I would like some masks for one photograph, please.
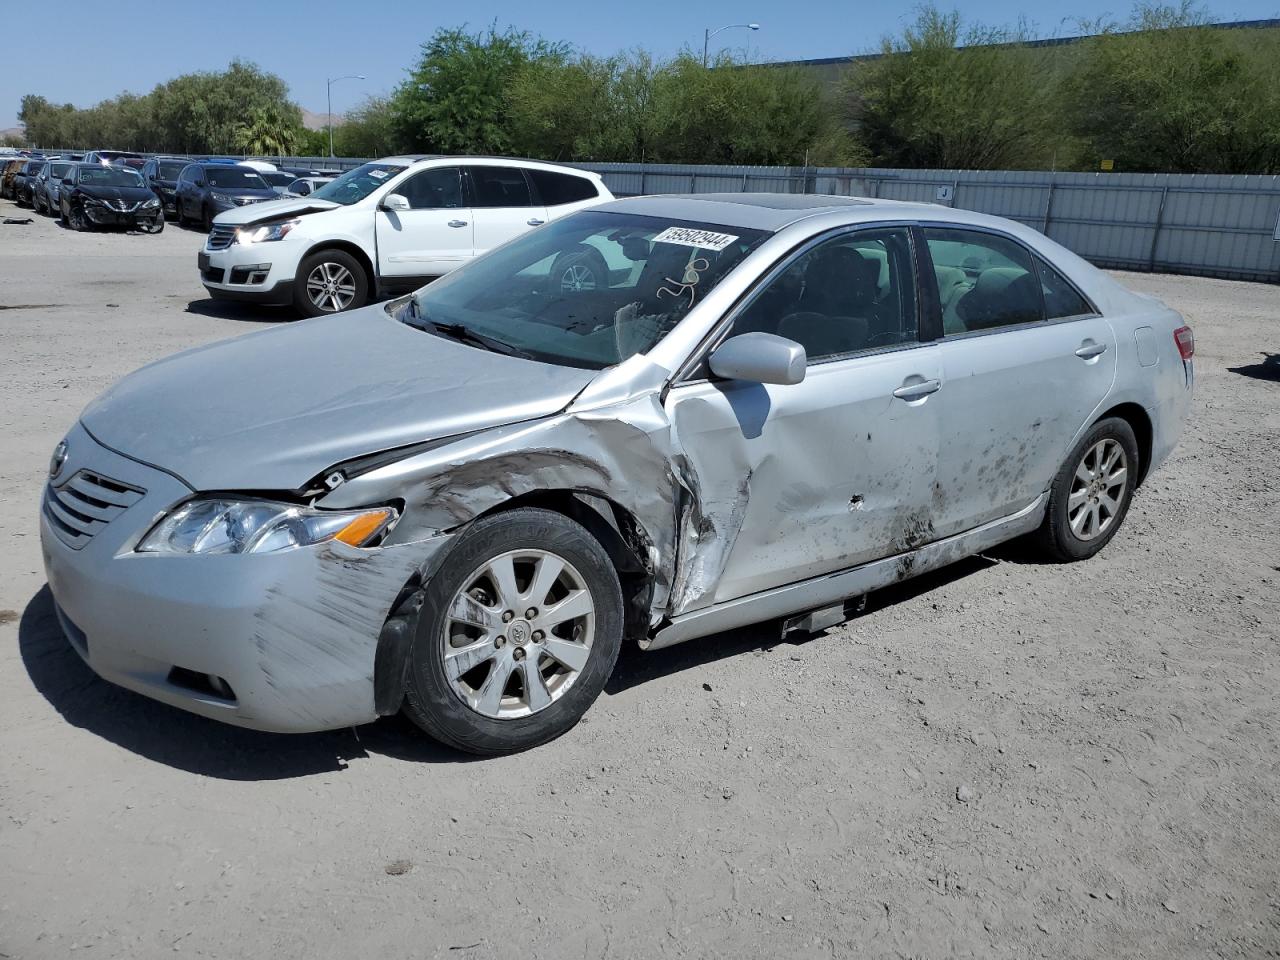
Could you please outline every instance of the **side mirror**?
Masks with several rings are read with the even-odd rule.
[[[714,374],[723,378],[770,384],[790,385],[802,382],[805,376],[807,360],[805,348],[794,341],[772,334],[760,332],[750,332],[731,337],[719,346],[711,355],[709,365]]]
[[[403,195],[392,193],[384,197],[380,205],[384,210],[400,212],[401,211],[407,211],[411,209],[409,201]]]

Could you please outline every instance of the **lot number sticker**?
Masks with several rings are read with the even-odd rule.
[[[739,238],[737,236],[696,229],[679,227],[670,227],[653,238],[653,242],[674,244],[718,252],[723,250]]]

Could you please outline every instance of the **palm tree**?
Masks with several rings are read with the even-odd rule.
[[[299,132],[275,110],[258,106],[250,112],[246,119],[238,124],[235,129],[236,144],[247,154],[280,156],[292,153],[298,145]]]

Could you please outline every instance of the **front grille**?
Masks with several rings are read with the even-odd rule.
[[[264,198],[250,197],[237,197],[233,199],[237,206],[242,206],[262,201]]]
[[[236,227],[214,224],[208,238],[207,244],[207,248],[211,250],[218,250],[225,249],[231,245],[235,235]]]
[[[74,549],[80,549],[109,522],[144,496],[145,491],[107,478],[83,468],[58,487],[50,484],[46,491],[45,512],[54,530],[62,540]]]

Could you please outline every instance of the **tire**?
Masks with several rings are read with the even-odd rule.
[[[149,221],[142,221],[138,222],[138,226],[141,231],[150,234],[159,234],[164,230],[165,222],[163,207],[157,212],[154,218]]]
[[[82,209],[78,213],[74,205],[68,204],[69,212],[67,220],[68,227],[73,230],[79,232],[84,232],[90,229],[90,225]]]
[[[339,249],[326,249],[315,252],[302,260],[295,277],[294,302],[296,307],[305,317],[315,317],[358,308],[368,303],[369,281],[364,268],[351,254]]]
[[[437,573],[428,582],[409,657],[404,711],[416,725],[444,744],[472,754],[494,755],[521,751],[546,743],[573,728],[603,689],[616,663],[623,635],[623,603],[618,577],[607,552],[585,528],[562,514],[539,508],[521,508],[479,519],[461,535]],[[556,606],[526,615],[549,598],[575,604],[570,619],[554,621]],[[501,589],[489,569],[507,570],[516,596]],[[473,626],[457,618],[460,609],[464,618],[487,621],[487,626]]]
[[[604,289],[608,287],[609,277],[608,266],[602,255],[592,247],[581,247],[576,250],[562,254],[554,261],[550,274],[552,288],[549,292],[553,295],[570,295],[577,293]]]
[[[1034,539],[1039,550],[1047,559],[1057,562],[1070,562],[1087,559],[1100,551],[1117,533],[1129,509],[1140,468],[1139,450],[1134,432],[1127,421],[1113,417],[1098,421],[1076,445],[1053,481],[1046,516]]]

